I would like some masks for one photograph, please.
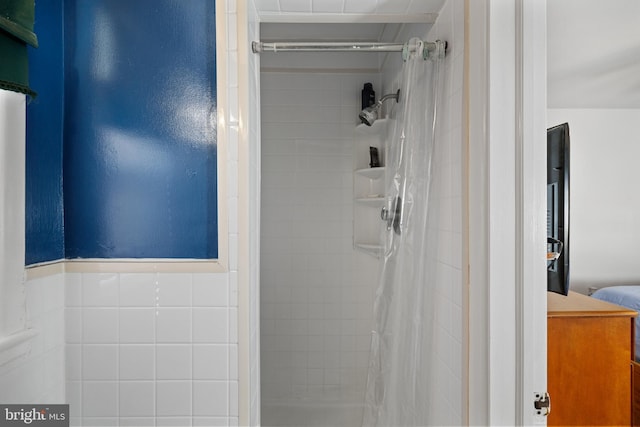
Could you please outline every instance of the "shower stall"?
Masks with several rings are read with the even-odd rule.
[[[295,32],[304,29],[307,40],[324,32],[325,41],[376,39],[390,33],[394,47],[382,52],[285,52],[282,46],[263,45],[253,48],[260,51],[261,149],[260,357],[262,426],[327,426],[386,425],[393,420],[412,425],[397,415],[426,397],[429,424],[460,425],[463,419],[462,206],[462,118],[463,16],[461,0],[447,0],[434,23],[390,24],[297,24],[262,24],[260,38],[264,42],[296,39]],[[424,195],[409,187],[402,198],[405,211],[398,210],[388,189],[403,162],[390,150],[402,145],[408,154],[409,144],[400,144],[406,132],[397,124],[403,114],[404,100],[428,98],[433,104],[437,125],[431,126],[429,106],[411,114],[412,127],[423,126],[425,142],[432,163],[410,173],[429,178]],[[408,224],[393,215],[404,215],[428,199],[429,218],[421,238],[413,239],[403,253],[414,264],[426,267],[412,287],[403,287],[403,302],[390,303],[396,279],[386,281],[380,278],[391,275],[385,241]],[[427,82],[406,83],[403,73],[403,57],[431,51],[431,47],[415,47],[422,41],[448,40],[447,56],[439,62],[441,80],[432,93]],[[372,83],[379,106],[367,114],[375,113],[370,127],[358,117],[363,108],[360,93],[365,83]],[[401,323],[402,346],[417,358],[404,358],[403,348],[392,348],[388,337]],[[378,149],[380,166],[371,169],[370,146]],[[387,321],[396,320],[397,309],[410,316],[392,327]],[[423,260],[424,252],[413,247],[420,242],[428,244],[431,254]],[[401,383],[410,377],[412,387],[401,394]],[[414,311],[403,308],[408,302],[421,298]],[[408,370],[418,364],[428,359],[429,369]],[[411,413],[416,426],[426,414]],[[387,361],[396,369],[389,381]],[[405,292],[421,292],[413,297]],[[379,219],[382,210],[387,220]],[[405,44],[410,52],[401,52]]]

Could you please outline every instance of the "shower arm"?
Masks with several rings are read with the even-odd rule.
[[[385,100],[386,101],[388,99],[395,99],[397,103],[399,102],[400,90],[399,88],[398,91],[396,93],[384,95],[377,103],[377,108],[381,107]]]

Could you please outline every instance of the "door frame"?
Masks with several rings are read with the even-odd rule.
[[[468,298],[466,302],[468,319],[468,423],[474,425],[546,425],[546,419],[535,412],[533,404],[535,393],[546,391],[546,197],[546,2],[542,0],[465,0],[467,48],[466,54],[467,144],[468,181],[467,198]]]
[[[546,223],[546,0],[465,0],[466,35],[465,48],[466,151],[467,177],[465,185],[467,223],[465,249],[467,262],[465,311],[467,315],[466,356],[467,389],[463,391],[467,409],[466,420],[470,425],[545,425],[547,420],[536,415],[533,406],[534,393],[546,391]],[[255,302],[250,290],[256,290],[255,266],[250,265],[250,254],[256,254],[257,239],[250,236],[258,231],[248,218],[260,199],[250,191],[251,165],[255,163],[255,154],[250,151],[250,127],[259,125],[245,119],[252,116],[248,113],[250,91],[257,89],[250,82],[247,1],[238,0],[236,12],[238,37],[237,49],[240,122],[238,159],[239,251],[238,263],[239,401],[240,424],[259,421],[259,410],[252,413],[252,405],[259,405],[259,363],[254,353],[259,341]]]

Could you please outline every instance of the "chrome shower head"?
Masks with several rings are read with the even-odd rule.
[[[372,125],[378,118],[379,113],[383,103],[385,101],[388,99],[394,99],[399,103],[400,89],[394,94],[389,94],[385,95],[375,104],[362,110],[359,115],[360,121],[368,126],[372,126]]]
[[[362,123],[366,124],[368,126],[372,126],[372,125],[378,117],[378,110],[379,108],[378,104],[374,104],[374,105],[366,108],[360,112],[359,117]]]

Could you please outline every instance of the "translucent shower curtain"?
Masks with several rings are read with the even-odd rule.
[[[408,45],[417,47],[405,60],[402,71],[401,92],[391,138],[387,146],[386,209],[387,226],[385,231],[380,280],[375,298],[374,326],[365,400],[364,426],[424,426],[434,424],[430,409],[433,403],[435,390],[433,378],[434,354],[432,344],[434,339],[436,300],[435,290],[437,251],[437,207],[434,201],[433,183],[436,165],[432,162],[435,144],[436,107],[440,83],[440,65],[444,56],[444,43],[437,42],[438,49],[424,60],[422,40],[412,39]]]

